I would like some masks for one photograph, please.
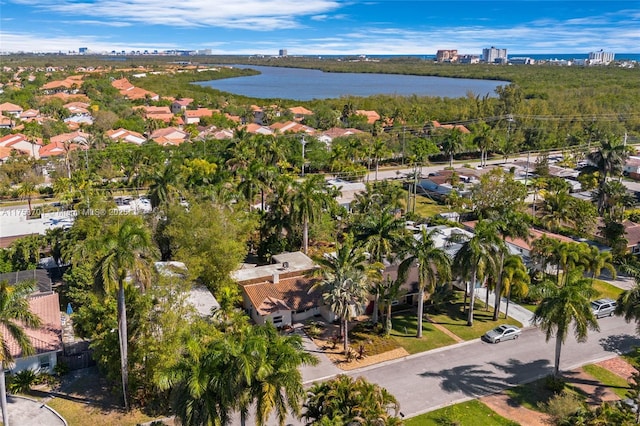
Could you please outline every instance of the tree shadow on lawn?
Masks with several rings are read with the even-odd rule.
[[[444,391],[449,393],[460,392],[468,396],[478,397],[499,392],[515,384],[519,384],[548,373],[548,371],[542,372],[542,370],[550,370],[548,360],[537,360],[530,363],[522,363],[511,358],[506,365],[489,363],[497,369],[511,375],[507,377],[498,376],[495,371],[484,366],[472,364],[459,366],[437,372],[423,372],[419,376],[438,378],[442,379],[440,386]]]

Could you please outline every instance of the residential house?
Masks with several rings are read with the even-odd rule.
[[[0,129],[9,129],[13,128],[14,123],[12,119],[9,117],[4,116],[0,116]]]
[[[328,179],[326,184],[333,188],[340,191],[340,195],[335,199],[339,205],[349,209],[351,204],[355,199],[357,194],[361,194],[366,192],[366,185],[361,182],[351,182],[339,179]]]
[[[17,151],[19,154],[28,156],[31,158],[39,159],[41,146],[39,143],[29,141],[25,135],[19,133],[17,134],[10,134],[0,138],[0,147],[9,149]]]
[[[436,129],[444,129],[451,130],[456,129],[462,133],[465,134],[471,134],[470,130],[463,125],[457,124],[442,124],[437,121],[433,120],[431,123],[433,128]]]
[[[17,342],[11,336],[5,327],[0,326],[0,330],[15,361],[8,369],[13,373],[29,369],[35,371],[40,371],[52,373],[57,363],[57,354],[62,351],[62,328],[60,307],[58,294],[51,289],[51,282],[45,270],[34,270],[9,273],[0,275],[0,280],[7,280],[11,286],[26,280],[34,279],[36,283],[35,291],[31,294],[28,300],[30,311],[40,318],[42,325],[36,329],[24,328],[25,333],[35,350],[35,354],[30,356],[24,356]]]
[[[253,134],[270,135],[274,134],[274,132],[270,127],[264,126],[255,123],[251,123],[244,126],[245,130],[249,133]]]
[[[627,241],[627,251],[633,255],[640,254],[640,224],[637,224],[628,220],[623,221],[624,232],[624,236]]]
[[[136,87],[132,84],[125,78],[121,79],[112,81],[112,86],[119,90],[119,93],[126,98],[132,100],[144,99],[148,99],[154,101],[159,100],[159,95],[149,91]]]
[[[60,142],[65,143],[73,142],[74,143],[83,144],[87,145],[88,141],[92,136],[88,133],[80,131],[73,131],[75,132],[65,133],[51,137],[50,140],[51,142],[56,143]]]
[[[315,113],[314,112],[305,108],[301,106],[295,106],[297,107],[292,107],[287,109],[293,114],[294,121],[302,121],[307,116],[313,115]]]
[[[313,135],[316,130],[313,128],[294,121],[288,121],[286,122],[276,122],[269,126],[272,129],[278,133],[284,134],[285,133],[304,133],[309,135]]]
[[[188,295],[185,302],[193,307],[199,316],[205,318],[210,317],[216,310],[220,309],[220,305],[211,292],[205,285],[195,284],[189,290]],[[165,262],[155,262],[154,266],[156,270],[161,276],[170,277],[185,277],[188,272],[186,265],[183,262],[171,261]]]
[[[356,115],[362,115],[366,117],[367,119],[367,123],[369,124],[373,124],[381,118],[379,114],[375,111],[371,110],[372,111],[366,110],[356,110]]]
[[[139,145],[143,144],[147,140],[142,134],[128,130],[123,128],[118,128],[120,129],[106,131],[106,134],[109,138],[115,141],[122,141]]]
[[[640,157],[636,156],[630,156],[626,161],[623,168],[623,173],[636,180],[640,180]]]
[[[335,138],[350,136],[356,134],[365,133],[359,129],[351,128],[343,128],[333,127],[321,133],[317,138],[319,141],[324,142],[328,147]]]
[[[206,108],[200,108],[193,110],[185,110],[183,114],[185,124],[198,124],[203,117],[211,117],[213,114],[213,110]]]
[[[35,109],[30,109],[23,111],[20,115],[20,119],[23,121],[30,121],[37,120],[41,118],[40,111]]]
[[[194,100],[190,98],[181,98],[173,101],[170,107],[170,109],[173,114],[179,114],[186,110],[187,108]]]
[[[23,108],[18,105],[7,102],[3,102],[5,103],[0,104],[0,115],[11,116],[18,118],[23,111]]]
[[[184,142],[189,139],[189,134],[182,130],[175,127],[169,127],[167,128],[157,129],[150,135],[149,139],[159,144],[164,146],[169,145],[178,145]]]
[[[273,257],[271,265],[257,266],[244,265],[242,269],[233,272],[232,276],[241,287],[244,307],[256,324],[270,322],[279,327],[292,326],[296,323],[320,315],[328,321],[333,321],[335,317],[328,307],[323,304],[320,289],[310,291],[319,278],[309,278],[308,273],[317,267],[310,258],[300,252],[284,253]]]
[[[51,94],[60,93],[73,94],[77,94],[82,85],[83,76],[79,75],[75,75],[67,77],[63,80],[58,80],[49,82],[44,84],[40,89],[46,94]]]

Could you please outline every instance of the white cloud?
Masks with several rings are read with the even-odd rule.
[[[261,31],[300,27],[298,18],[304,16],[318,16],[337,9],[342,5],[336,0],[240,0],[213,2],[206,0],[186,0],[170,2],[161,2],[153,0],[97,0],[93,2],[78,2],[71,0],[16,0],[16,2],[47,11],[78,17],[97,17],[101,19],[113,19],[123,22],[182,27],[201,27],[212,26],[226,28],[235,28]]]

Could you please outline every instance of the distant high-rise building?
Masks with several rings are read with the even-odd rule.
[[[286,55],[288,54],[286,49],[280,49],[279,52],[279,56],[284,57],[288,56]]]
[[[438,62],[456,62],[458,58],[458,51],[454,49],[455,50],[438,50],[436,56],[437,63]]]
[[[601,48],[601,50],[594,52],[589,52],[589,63],[594,64],[608,64],[614,61],[615,54],[612,52],[604,52]]]
[[[507,58],[507,49],[498,49],[492,46],[491,48],[487,48],[483,49],[482,56],[483,61],[487,63],[506,63],[508,59]]]
[[[88,48],[86,47],[80,47],[78,52],[80,53],[78,54],[84,54],[88,52]]]

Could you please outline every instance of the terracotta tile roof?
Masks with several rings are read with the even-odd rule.
[[[183,107],[186,107],[192,103],[193,101],[193,99],[189,98],[180,98],[182,99],[177,99],[173,102]]]
[[[5,102],[1,104],[0,105],[0,112],[22,112],[23,108],[15,104],[9,103],[10,102]]]
[[[356,114],[359,115],[363,115],[367,117],[367,120],[368,124],[372,124],[381,119],[380,115],[375,111],[363,110],[356,110]]]
[[[637,246],[640,242],[640,224],[637,224],[628,220],[624,220],[623,224],[625,232],[625,238],[628,242],[627,247],[632,247]]]
[[[287,109],[293,114],[296,115],[312,115],[315,113],[314,112],[305,108],[301,106],[296,106],[298,107],[292,107]]]
[[[431,122],[434,128],[453,129],[457,129],[462,133],[467,134],[471,133],[466,127],[462,125],[442,124],[435,120]]]
[[[520,238],[506,238],[506,242],[507,242],[517,247],[525,249],[529,251],[532,249],[532,245],[535,240],[539,239],[544,236],[563,242],[577,242],[572,239],[561,235],[545,231],[543,231],[531,228],[529,231],[530,235],[528,242]],[[462,222],[462,225],[472,230],[475,226],[478,221]]]
[[[123,128],[120,128],[115,130],[110,130],[106,132],[107,136],[113,140],[123,140],[132,143],[141,144],[147,140],[142,134],[128,130]]]
[[[213,115],[213,111],[207,108],[199,108],[195,110],[186,110],[184,113],[185,117],[189,118],[193,118],[210,117]]]
[[[245,126],[245,128],[248,133],[257,134],[273,134],[273,130],[271,128],[254,123],[250,123]]]
[[[322,132],[322,136],[323,135],[327,136],[333,139],[334,138],[352,135],[354,134],[363,133],[361,130],[353,128],[342,128],[334,127]]]
[[[41,318],[42,323],[41,327],[34,329],[24,328],[25,332],[38,354],[43,353],[62,350],[62,334],[61,315],[58,294],[54,292],[40,296],[34,296],[29,299],[29,304],[31,312]],[[13,357],[18,358],[22,357],[22,352],[18,344],[10,335],[5,327],[0,326],[0,331],[3,335]]]
[[[84,140],[86,141],[91,135],[87,133],[80,131],[76,131],[69,133],[65,133],[51,137],[50,141],[54,143],[61,142],[73,141]]]
[[[269,127],[274,130],[278,131],[281,133],[290,132],[295,133],[299,133],[303,132],[309,134],[315,133],[315,129],[311,127],[304,125],[294,121],[288,121],[286,122],[278,122],[273,124]]]
[[[321,293],[318,288],[309,294],[309,290],[319,279],[300,276],[295,277],[280,279],[278,283],[267,281],[255,284],[251,284],[242,286],[242,290],[250,302],[257,310],[261,315],[265,315],[276,310],[284,310],[301,311],[316,307],[321,299]]]

